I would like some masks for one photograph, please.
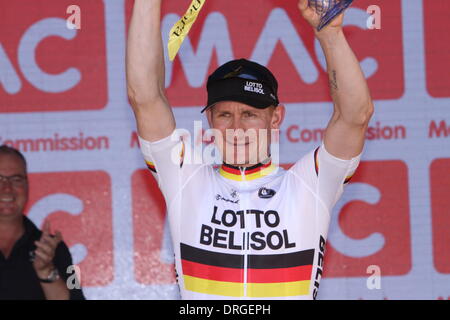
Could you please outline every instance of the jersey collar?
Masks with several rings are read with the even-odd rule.
[[[276,167],[272,162],[270,158],[266,161],[250,167],[239,167],[224,163],[220,167],[219,172],[222,177],[229,179],[236,181],[249,181],[264,177],[275,171]]]

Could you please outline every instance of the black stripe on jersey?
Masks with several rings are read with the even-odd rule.
[[[154,166],[152,166],[148,164],[147,165],[148,169],[153,172],[156,173],[157,173],[157,172]]]
[[[257,269],[270,269],[287,268],[313,264],[314,258],[314,249],[309,249],[304,251],[282,254],[256,255],[248,255],[248,268]],[[197,248],[181,243],[180,245],[181,255],[181,259],[201,264],[220,267],[231,268],[244,268],[244,255],[239,255],[215,252],[213,252]]]
[[[182,259],[202,264],[213,266],[229,268],[244,268],[244,256],[242,255],[228,254],[209,251],[197,248],[181,243],[180,245],[181,257]]]
[[[318,154],[319,147],[317,148],[316,149],[314,153],[314,166],[317,177],[319,173]]]
[[[302,251],[296,252],[283,254],[263,255],[248,255],[248,268],[257,269],[266,269],[287,268],[313,264],[314,258],[314,249],[310,249]]]

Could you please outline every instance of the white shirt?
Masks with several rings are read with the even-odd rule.
[[[142,152],[148,166],[157,180],[166,202],[179,285],[182,299],[315,299],[323,269],[323,257],[332,208],[343,193],[344,186],[356,169],[360,160],[360,156],[347,160],[338,159],[327,152],[323,145],[305,155],[287,171],[269,162],[245,169],[223,164],[218,168],[205,164],[193,164],[185,162],[185,143],[178,138],[168,137],[152,143],[139,138]]]

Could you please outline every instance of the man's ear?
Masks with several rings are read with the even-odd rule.
[[[284,121],[286,110],[284,105],[280,105],[276,107],[275,107],[273,111],[271,125],[272,129],[278,129],[280,128],[283,121]]]

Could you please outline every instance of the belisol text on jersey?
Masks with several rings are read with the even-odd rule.
[[[280,222],[280,217],[277,211],[273,210],[264,211],[256,209],[251,209],[235,211],[230,209],[224,210],[221,216],[217,215],[218,207],[214,206],[211,222],[213,225],[202,224],[200,234],[200,243],[204,245],[235,250],[241,250],[245,249],[262,250],[268,247],[273,250],[277,250],[283,248],[292,248],[296,246],[295,242],[290,242],[287,229],[279,230],[272,230],[267,232],[262,232],[264,226],[273,229],[279,226]],[[238,232],[224,229],[224,227],[229,228],[237,226],[241,229],[246,229],[246,217],[253,220],[255,227],[260,230],[250,232],[246,231]],[[215,226],[217,225],[222,226],[221,228]],[[268,229],[264,228],[264,231]]]

